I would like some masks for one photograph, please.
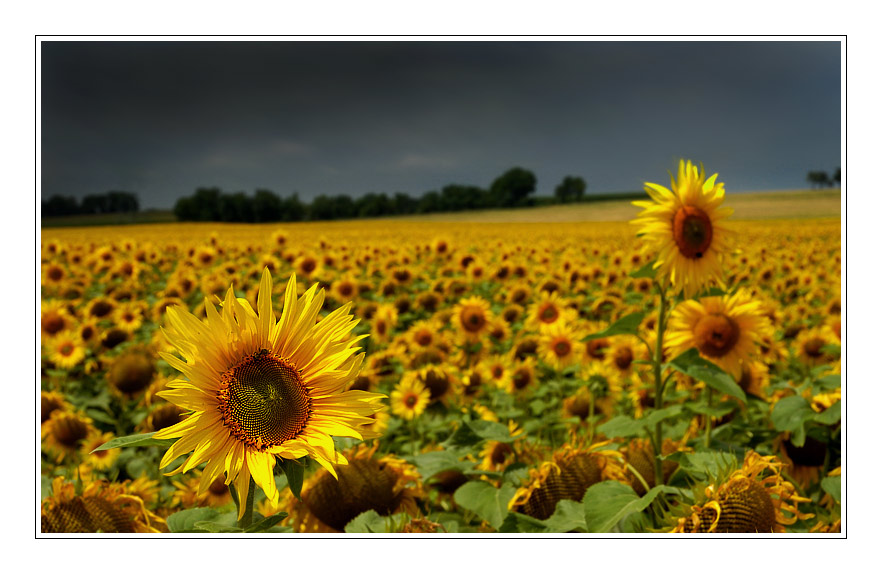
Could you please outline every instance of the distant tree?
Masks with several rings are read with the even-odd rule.
[[[56,216],[73,215],[79,213],[80,207],[76,199],[71,196],[63,196],[55,194],[51,196],[47,202],[41,202],[41,216]]]
[[[345,219],[352,218],[356,215],[354,202],[349,196],[341,195],[330,197],[324,195],[320,195],[315,198],[310,206],[309,213],[310,220],[322,220]]]
[[[420,201],[408,194],[401,192],[396,192],[393,199],[395,214],[411,214],[416,212]]]
[[[485,200],[486,191],[476,186],[471,186],[455,184],[451,184],[444,187],[441,191],[442,209],[446,211],[457,211],[474,209],[483,207]]]
[[[837,167],[835,172],[833,176],[833,180],[835,183],[837,187],[841,187],[841,171],[840,167]]]
[[[301,201],[298,194],[294,193],[285,199],[282,204],[282,219],[285,221],[303,221],[306,217],[308,209],[308,206]]]
[[[282,218],[282,202],[281,198],[271,191],[264,189],[258,189],[255,193],[253,204],[254,216],[256,222],[267,222],[280,221]]]
[[[820,170],[815,171],[809,171],[807,176],[807,180],[811,183],[812,188],[819,187],[827,187],[833,185],[827,172]]]
[[[555,189],[554,193],[555,197],[559,203],[567,203],[581,200],[584,196],[587,186],[586,182],[581,177],[573,176],[566,176],[560,184]]]
[[[139,209],[139,202],[136,195],[132,193],[123,191],[110,191],[106,193],[107,211],[113,213],[124,213],[137,212]]]
[[[528,196],[535,191],[537,181],[535,175],[531,172],[518,166],[509,170],[494,180],[490,188],[490,194],[495,205],[501,207],[510,207],[522,205],[526,205]]]
[[[394,213],[394,203],[386,194],[368,193],[356,200],[355,205],[356,213],[358,217],[374,217],[390,215]]]
[[[89,214],[105,213],[109,212],[108,196],[105,194],[90,194],[83,198],[81,206],[81,212]]]
[[[242,191],[230,194],[221,194],[219,197],[219,217],[220,221],[229,222],[251,222],[255,221],[253,203],[252,199]]]
[[[420,197],[417,208],[417,213],[429,213],[441,211],[443,209],[444,205],[441,195],[436,191],[433,190],[425,193]]]

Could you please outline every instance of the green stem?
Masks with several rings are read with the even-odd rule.
[[[705,430],[704,445],[706,449],[710,447],[712,419],[709,411],[705,418]],[[706,386],[706,401],[708,408],[712,407],[713,403],[712,398],[713,390],[710,386]]]
[[[244,530],[248,528],[252,524],[255,489],[255,482],[253,477],[251,477],[249,483],[248,491],[245,502],[245,510],[243,516],[238,522],[238,526]]]
[[[662,376],[663,341],[665,329],[665,320],[666,306],[665,291],[661,284],[657,284],[659,295],[659,312],[657,322],[657,336],[655,353],[653,359],[653,371],[655,383],[655,409],[661,409],[663,405],[663,397],[664,383]],[[661,451],[662,439],[662,424],[660,420],[655,426],[654,432],[655,438],[654,442],[656,449],[654,463],[655,484],[660,486],[663,482],[662,462],[658,457]]]

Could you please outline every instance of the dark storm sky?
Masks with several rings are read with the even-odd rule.
[[[403,191],[416,196],[453,182],[486,186],[509,167],[521,166],[536,173],[539,193],[550,193],[566,174],[584,177],[593,193],[641,189],[644,180],[668,183],[667,173],[681,156],[704,162],[709,172],[718,172],[728,191],[805,188],[808,169],[834,170],[840,163],[840,45],[838,41],[794,42],[621,42],[166,42],[42,42],[41,47],[41,152],[42,198],[55,194],[78,196],[116,189],[138,193],[142,207],[168,208],[200,186],[217,186],[228,192],[268,188],[285,197],[296,190],[307,201],[316,195]]]

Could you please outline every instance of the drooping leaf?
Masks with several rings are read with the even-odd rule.
[[[660,492],[666,491],[666,486],[657,486],[649,490],[643,497],[639,497],[631,487],[615,481],[604,481],[591,486],[584,495],[582,505],[588,532],[603,533],[611,532],[619,522],[632,513],[644,511]]]
[[[183,510],[170,515],[165,521],[171,533],[194,533],[201,532],[206,533],[210,531],[196,526],[196,522],[211,522],[217,519],[221,515],[218,511],[212,508],[204,507]]]
[[[516,488],[509,484],[504,484],[498,489],[483,481],[470,481],[460,487],[454,494],[454,501],[464,508],[473,512],[482,519],[489,523],[494,529],[498,529],[508,513],[508,504],[516,492]]]
[[[298,500],[301,500],[301,493],[306,465],[304,459],[296,460],[286,459],[282,459],[282,467],[286,476],[289,488]]]
[[[821,424],[828,425],[833,425],[841,419],[841,401],[835,403],[821,413],[817,413],[813,416],[815,421]]]
[[[746,394],[731,376],[713,363],[701,357],[697,349],[693,348],[686,351],[666,364],[675,370],[700,381],[704,382],[712,388],[722,393],[736,397],[743,402],[747,402]]]
[[[147,446],[163,446],[168,447],[175,443],[177,439],[156,439],[152,438],[155,433],[146,433],[115,438],[103,444],[92,451],[92,453],[115,448]]]
[[[289,515],[285,512],[280,512],[255,522],[252,525],[245,529],[245,532],[251,533],[268,531],[271,528],[283,520]]]
[[[389,527],[391,521],[389,517],[380,516],[375,510],[369,510],[360,514],[350,521],[344,528],[344,532],[349,533],[388,533]]]
[[[581,340],[586,341],[595,339],[608,337],[616,335],[623,335],[627,334],[634,335],[638,334],[638,331],[644,317],[643,313],[638,312],[627,315],[615,322],[606,329],[600,332],[589,335]]]
[[[829,476],[822,479],[821,484],[822,489],[833,497],[837,503],[841,503],[841,476]]]
[[[776,430],[791,433],[790,441],[795,446],[800,447],[804,445],[805,437],[805,423],[813,419],[815,415],[808,402],[803,397],[796,395],[779,400],[775,405],[771,413],[771,420]]]

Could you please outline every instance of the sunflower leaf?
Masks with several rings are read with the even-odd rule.
[[[287,479],[289,488],[296,498],[301,501],[301,493],[306,465],[305,457],[297,460],[287,459],[282,459],[282,467]]]
[[[654,268],[656,261],[652,261],[647,263],[638,269],[629,273],[629,277],[637,279],[638,278],[646,278],[653,279],[657,276],[657,272]]]
[[[800,396],[794,395],[779,400],[775,405],[771,413],[771,420],[776,430],[783,432],[792,432],[791,441],[793,445],[799,447],[803,446],[805,438],[805,423],[813,419],[816,413],[811,408],[807,400]]]
[[[201,532],[206,533],[210,531],[196,526],[196,523],[200,523],[210,522],[216,519],[220,516],[219,512],[213,508],[203,507],[183,510],[170,515],[167,519],[166,523],[171,533],[186,533]]]
[[[821,482],[821,486],[825,492],[827,492],[837,503],[841,503],[841,476],[830,476],[824,478]]]
[[[168,447],[175,443],[177,439],[156,439],[152,438],[155,433],[147,433],[143,434],[131,435],[115,438],[103,444],[92,451],[92,453],[115,448],[147,446],[163,446]]]
[[[426,480],[445,470],[457,470],[465,472],[473,467],[474,463],[467,461],[461,461],[455,452],[450,450],[442,450],[423,453],[413,457],[413,461],[423,479]]]
[[[829,425],[835,424],[837,422],[841,419],[841,401],[840,400],[822,412],[814,414],[813,419],[820,424]]]
[[[507,426],[498,422],[482,420],[474,420],[467,423],[474,433],[483,440],[493,440],[499,442],[509,443],[515,440],[511,435]]]
[[[719,392],[733,396],[746,403],[747,399],[746,394],[731,376],[713,363],[701,357],[697,348],[691,348],[670,361],[666,365],[677,371],[705,383]]]
[[[649,506],[656,496],[668,488],[664,486],[657,486],[648,491],[642,498],[637,495],[631,487],[612,480],[598,483],[588,488],[583,498],[582,503],[586,526],[588,532],[603,533],[611,532],[619,522],[634,512],[640,512]]]
[[[454,494],[454,501],[464,508],[473,512],[483,520],[489,523],[494,529],[499,529],[508,513],[508,503],[515,496],[516,488],[509,484],[503,484],[501,488],[497,489],[487,482],[481,481],[470,481],[461,486]]]
[[[515,512],[509,512],[497,530],[501,533],[548,533],[549,529],[544,522],[523,514]]]
[[[198,521],[193,524],[194,528],[194,531],[198,532],[203,531],[211,533],[229,533],[244,532],[241,528],[235,526],[231,526],[210,521]]]
[[[289,515],[285,512],[280,512],[257,521],[247,528],[244,531],[250,533],[261,532],[265,532],[283,520]]]
[[[642,322],[644,317],[643,313],[636,312],[628,315],[620,319],[601,332],[595,333],[583,338],[582,342],[616,335],[622,335],[627,334],[634,335],[638,334],[638,329]]]
[[[620,437],[625,438],[633,436],[638,436],[642,434],[644,430],[644,423],[640,420],[636,420],[629,416],[625,415],[618,415],[605,423],[597,427],[597,431],[609,437]]]
[[[387,524],[387,518],[379,515],[375,510],[369,510],[360,514],[351,520],[344,528],[344,532],[349,533],[385,533],[388,531]]]

